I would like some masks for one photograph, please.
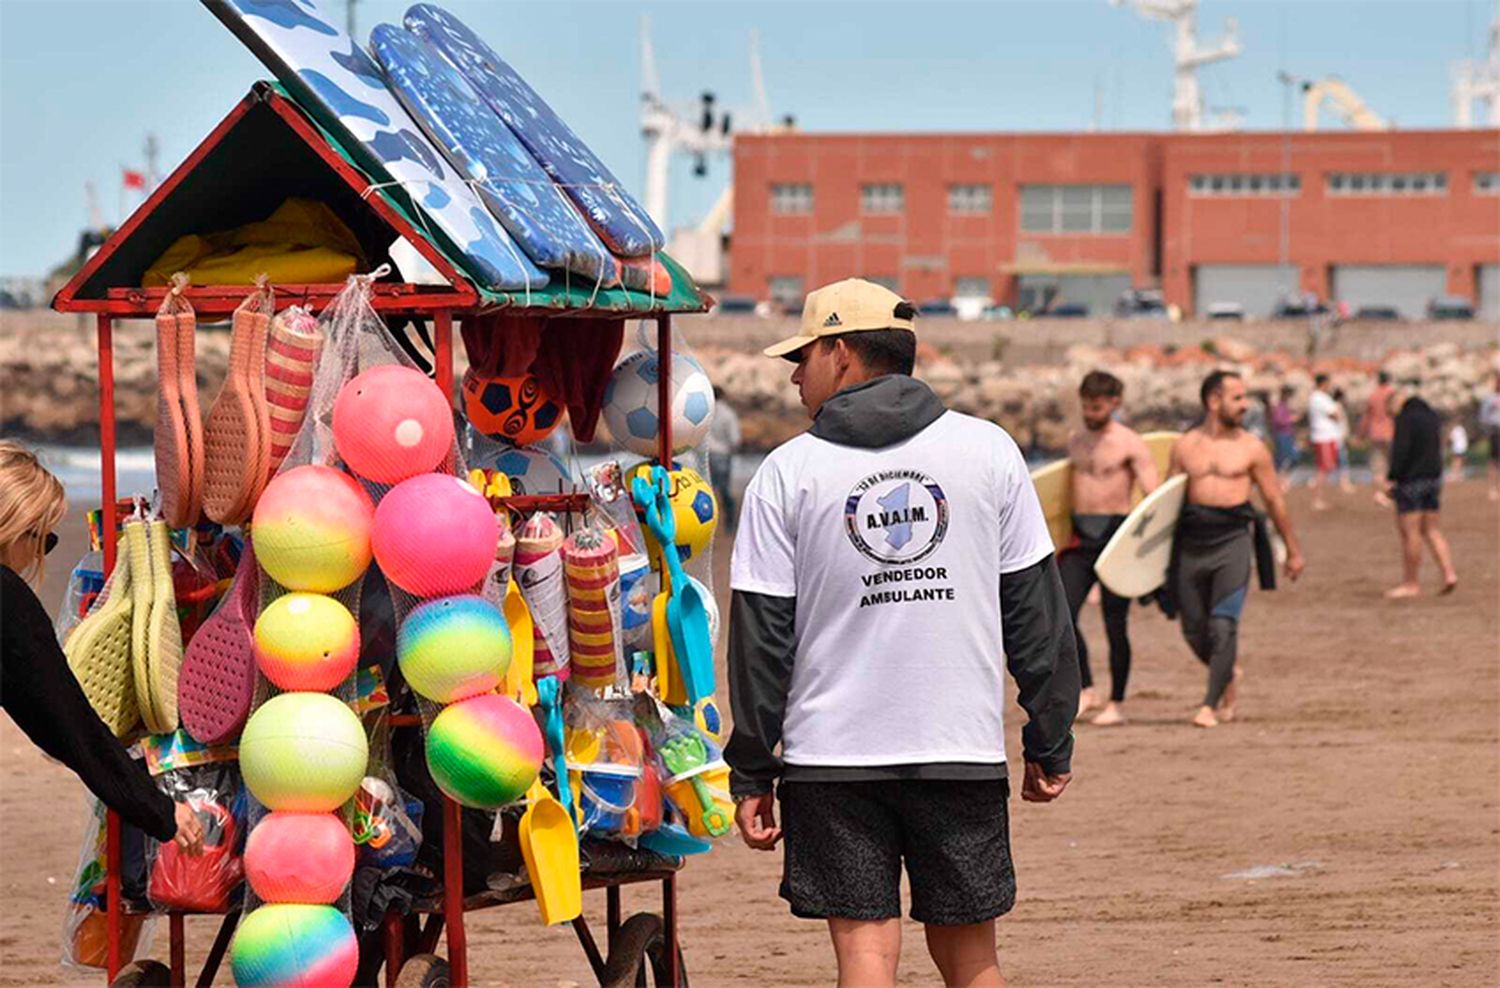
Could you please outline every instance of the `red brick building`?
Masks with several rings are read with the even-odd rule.
[[[1010,306],[1037,309],[1072,301],[1102,315],[1125,288],[1157,287],[1188,314],[1218,303],[1236,303],[1251,316],[1268,313],[1282,295],[1300,291],[1359,307],[1390,307],[1417,317],[1435,295],[1460,295],[1500,320],[1500,130],[1220,134],[936,134],[743,136],[736,139],[734,225],[730,255],[730,293],[792,301],[821,284],[854,274],[880,280],[916,301],[985,297]]]

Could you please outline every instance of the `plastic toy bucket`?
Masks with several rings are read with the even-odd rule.
[[[700,781],[710,800],[732,820],[734,816],[734,806],[729,787],[729,766],[721,760],[712,762],[668,779],[664,785],[668,797],[681,812],[686,821],[690,834],[699,837],[711,837],[701,818],[710,807],[703,804],[698,793],[699,787],[694,785],[695,778]]]
[[[636,786],[641,774],[640,768],[606,763],[596,763],[578,767],[580,805],[585,825],[592,830],[617,833],[635,832],[637,826],[627,826],[629,820],[638,819],[631,811],[636,801]]]

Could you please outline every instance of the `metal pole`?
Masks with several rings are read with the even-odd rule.
[[[658,400],[659,456],[663,466],[670,471],[672,463],[672,431],[671,372],[672,346],[671,316],[665,313],[657,316],[658,330]]]
[[[1290,296],[1296,285],[1287,285],[1285,281],[1290,260],[1290,214],[1291,198],[1289,184],[1291,164],[1291,148],[1290,143],[1293,88],[1298,80],[1283,70],[1277,75],[1283,85],[1281,188],[1279,223],[1278,279],[1282,281],[1282,294],[1284,298]]]
[[[443,802],[444,826],[443,830],[444,864],[443,914],[446,924],[448,955],[452,988],[468,988],[467,944],[463,910],[462,809],[458,803],[444,795]]]
[[[105,312],[97,316],[97,357],[99,380],[99,406],[103,531],[101,536],[105,576],[109,577],[116,563],[115,527],[116,523],[116,422],[115,418],[112,332],[112,317]],[[121,953],[122,920],[121,883],[122,826],[119,816],[112,809],[106,812],[106,895],[107,973],[112,982],[123,965]]]
[[[450,310],[439,310],[434,313],[434,357],[436,382],[442,391],[446,400],[451,403],[453,399],[453,350],[452,346],[453,314]]]

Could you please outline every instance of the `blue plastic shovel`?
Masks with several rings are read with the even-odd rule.
[[[689,701],[692,705],[714,693],[715,676],[707,605],[696,585],[688,579],[675,544],[676,524],[669,492],[669,478],[666,469],[658,465],[652,468],[650,482],[639,476],[633,481],[632,496],[645,513],[647,526],[656,540],[670,573],[670,594],[667,605],[667,623]]]
[[[555,676],[548,676],[536,682],[539,701],[545,712],[544,717],[546,739],[553,758],[558,799],[575,827],[577,821],[566,762],[563,719],[560,686]]]

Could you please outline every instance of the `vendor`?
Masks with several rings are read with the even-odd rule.
[[[173,840],[192,854],[202,851],[203,828],[188,803],[178,803],[157,788],[144,766],[131,757],[93,710],[69,668],[46,611],[31,587],[42,584],[46,555],[58,544],[54,529],[65,515],[67,504],[61,482],[40,464],[34,454],[16,442],[0,439],[0,625],[0,704],[34,744],[75,772],[91,792],[130,823],[162,842]]]

